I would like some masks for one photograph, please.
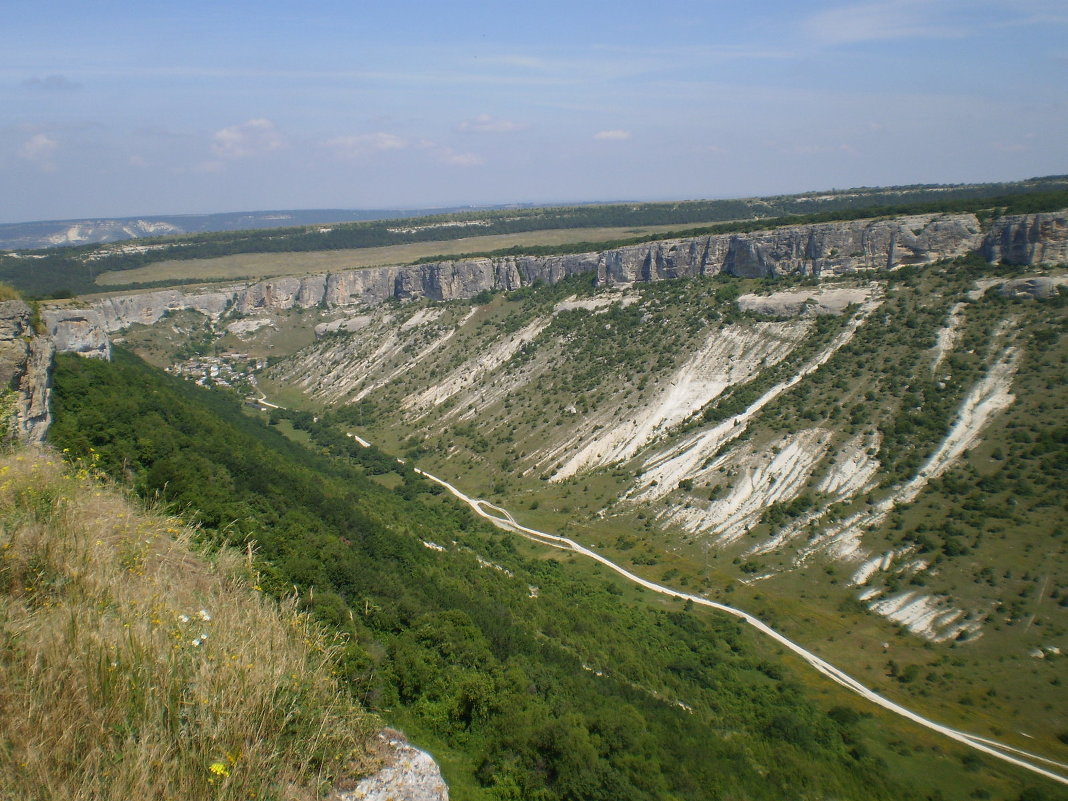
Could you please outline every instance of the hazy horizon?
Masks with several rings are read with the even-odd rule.
[[[1068,172],[1068,9],[1054,0],[883,0],[794,4],[778,0],[745,4],[673,0],[661,4],[537,1],[517,6],[470,0],[430,6],[408,0],[370,9],[327,0],[304,13],[274,0],[159,7],[114,0],[91,6],[58,0],[26,7],[10,18],[4,64],[0,69],[0,222],[309,209],[393,209],[744,197],[867,186],[1007,181]]]

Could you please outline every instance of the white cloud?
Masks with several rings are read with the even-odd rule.
[[[59,146],[58,141],[50,135],[43,133],[36,133],[25,142],[20,150],[20,156],[24,159],[33,163],[43,170],[50,172],[55,171],[57,167],[51,158]]]
[[[629,140],[632,136],[630,132],[622,129],[613,129],[609,130],[604,130],[594,134],[593,139],[607,141],[622,141]]]
[[[808,19],[805,26],[816,40],[832,44],[842,44],[910,38],[959,38],[967,35],[966,19],[958,17],[939,21],[932,3],[927,0],[878,0],[874,2],[856,3],[842,6],[818,13]]]
[[[458,153],[449,148],[445,148],[440,151],[440,156],[443,162],[452,166],[467,167],[472,167],[482,165],[485,160],[480,156],[473,153]]]
[[[828,143],[794,143],[780,148],[780,152],[791,155],[810,156],[815,156],[823,154],[835,154],[840,153],[850,155],[857,155],[858,151],[853,145],[846,143],[840,143],[836,144]]]
[[[460,123],[459,130],[467,132],[486,133],[509,133],[527,129],[528,124],[497,118],[483,112],[472,119],[466,120]]]
[[[406,140],[394,134],[383,132],[336,137],[327,141],[326,146],[333,150],[337,157],[348,159],[358,158],[373,153],[394,150],[400,150],[409,146]]]
[[[286,145],[284,139],[271,120],[259,118],[249,120],[243,123],[225,128],[215,133],[212,138],[211,152],[218,157],[228,159],[236,159],[260,155],[281,149]]]

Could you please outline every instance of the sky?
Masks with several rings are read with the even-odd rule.
[[[1063,0],[730,0],[568,0],[321,0],[308,4],[273,0],[138,0],[0,0],[0,222],[297,208],[423,208],[465,205],[736,197],[862,186],[1013,180],[1068,172],[1068,3]]]

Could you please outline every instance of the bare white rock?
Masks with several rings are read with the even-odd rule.
[[[329,801],[448,801],[448,788],[435,761],[429,754],[408,744],[402,733],[386,728],[379,735],[384,765],[378,772],[361,780],[354,789],[336,793]]]

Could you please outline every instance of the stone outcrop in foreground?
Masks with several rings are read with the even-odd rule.
[[[379,735],[383,767],[376,773],[361,780],[354,789],[334,794],[329,801],[448,801],[448,789],[441,775],[439,767],[430,755],[409,745],[402,734],[394,730],[385,729]]]

